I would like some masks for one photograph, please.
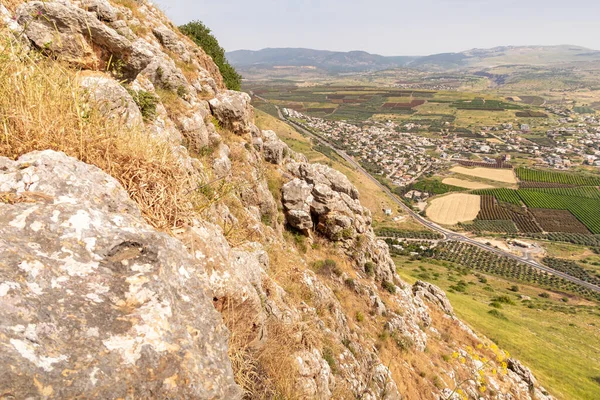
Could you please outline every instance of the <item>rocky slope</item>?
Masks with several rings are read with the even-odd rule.
[[[399,279],[387,248],[372,232],[370,212],[360,205],[360,194],[344,175],[325,166],[307,163],[302,155],[293,153],[274,133],[256,128],[248,95],[225,90],[216,66],[206,54],[178,32],[159,10],[145,1],[63,0],[4,3],[0,8],[3,38],[10,46],[14,63],[31,51],[67,64],[82,95],[81,105],[120,125],[117,136],[132,131],[166,149],[163,158],[172,159],[179,191],[171,198],[178,212],[166,212],[147,199],[154,182],[135,185],[107,163],[98,168],[61,153],[61,143],[35,146],[36,151],[23,154],[9,145],[0,159],[0,392],[7,398],[159,398],[445,399],[472,398],[507,399],[550,399],[528,369],[457,320],[443,291],[422,281],[411,287]]]

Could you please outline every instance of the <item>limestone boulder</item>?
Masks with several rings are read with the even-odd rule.
[[[213,99],[209,101],[210,107],[213,115],[225,129],[228,129],[239,135],[248,135],[252,132],[254,120],[254,113],[250,104],[251,100],[250,96],[245,93],[234,91],[225,91],[220,93]]]
[[[303,231],[312,229],[314,225],[311,214],[311,206],[313,199],[312,194],[313,186],[299,179],[294,179],[283,186],[282,191],[283,205],[286,212],[286,217],[289,224],[295,228]]]
[[[432,284],[422,281],[418,281],[413,285],[412,290],[414,295],[423,299],[433,304],[439,308],[444,312],[449,315],[454,315],[452,306],[445,293],[438,287]]]
[[[97,169],[56,152],[45,151],[27,154],[15,162],[0,158],[0,190],[8,201],[0,203],[0,344],[0,393],[10,398],[160,398],[235,399],[240,397],[240,391],[234,381],[227,350],[228,333],[213,305],[209,282],[203,263],[190,255],[178,240],[156,231],[144,222],[137,207],[116,180]]]
[[[262,148],[264,155],[265,160],[273,164],[281,165],[290,154],[288,146],[284,142],[280,140],[275,132],[267,130],[268,131],[262,131],[262,142],[254,142],[255,147]]]
[[[70,62],[85,68],[99,69],[104,68],[110,63],[114,66],[122,67],[122,73],[126,76],[132,78],[150,63],[154,55],[147,46],[140,42],[134,43],[98,19],[98,14],[80,8],[71,3],[63,2],[32,1],[21,4],[17,10],[16,20],[35,47],[49,54],[57,55]]]
[[[143,118],[139,108],[130,94],[124,87],[112,78],[103,74],[97,73],[95,74],[85,74],[81,76],[79,82],[85,93],[86,100],[90,105],[98,110],[107,118],[117,118],[126,125],[131,127],[135,126],[139,126],[143,124]]]

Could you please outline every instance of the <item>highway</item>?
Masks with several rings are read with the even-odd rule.
[[[347,162],[356,169],[362,173],[390,197],[390,199],[414,219],[424,226],[443,235],[445,240],[463,242],[491,252],[501,256],[506,257],[560,277],[594,291],[600,292],[600,287],[550,268],[536,261],[526,257],[521,257],[492,246],[484,244],[464,235],[446,229],[426,219],[417,213],[403,202],[386,187],[382,184],[369,173],[357,162],[343,151],[337,148],[327,141],[309,131],[299,124],[286,118],[283,114],[278,106],[277,107],[279,118],[285,122],[321,144],[328,147],[334,151]],[[265,101],[268,100],[260,98]]]

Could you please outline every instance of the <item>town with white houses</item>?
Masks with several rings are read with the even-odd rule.
[[[361,125],[309,116],[292,109],[284,108],[284,115],[355,158],[372,173],[387,177],[395,186],[406,187],[425,174],[438,172],[448,167],[451,162],[462,159],[492,163],[496,162],[496,157],[502,153],[505,161],[511,161],[511,154],[516,156],[521,154],[535,160],[535,166],[563,170],[579,165],[588,165],[600,167],[600,120],[594,116],[562,117],[557,121],[555,126],[544,127],[546,134],[533,137],[529,134],[533,128],[527,124],[516,126],[512,123],[505,123],[495,126],[481,128],[477,135],[462,137],[460,133],[446,131],[436,135],[421,135],[415,132],[424,127],[414,123],[399,124],[391,121],[382,122],[367,121]]]

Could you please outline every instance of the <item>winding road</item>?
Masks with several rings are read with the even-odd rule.
[[[600,287],[548,267],[526,256],[522,257],[516,255],[502,250],[498,248],[484,244],[464,235],[446,229],[426,219],[417,213],[394,195],[390,190],[376,179],[351,157],[342,150],[338,149],[326,140],[314,134],[299,124],[286,118],[281,111],[280,107],[276,106],[280,119],[321,144],[328,147],[334,151],[348,163],[363,174],[381,189],[385,193],[389,196],[392,201],[400,207],[415,220],[424,226],[443,235],[445,240],[463,242],[472,245],[501,256],[506,257],[560,277],[594,291],[600,292]],[[261,100],[269,102],[266,99],[260,98]]]

